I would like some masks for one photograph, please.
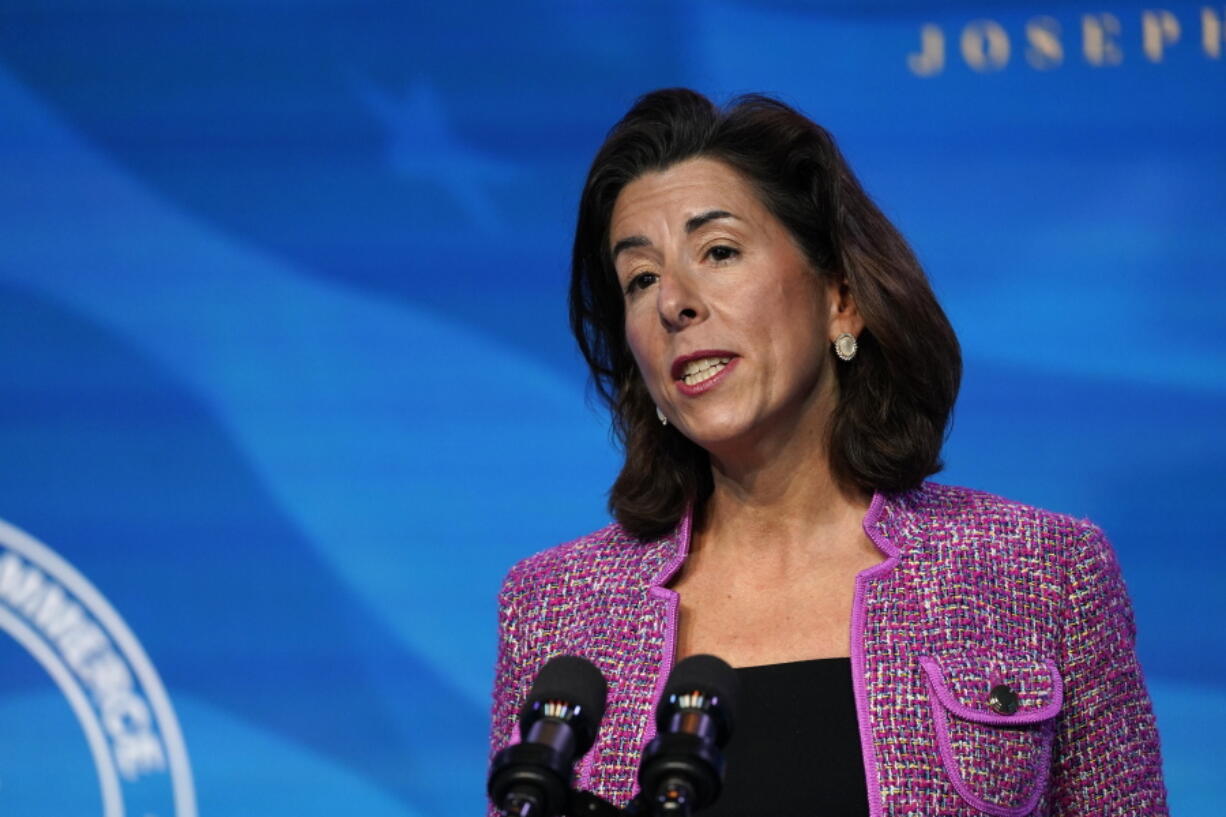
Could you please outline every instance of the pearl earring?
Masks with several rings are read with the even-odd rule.
[[[834,342],[834,348],[837,355],[842,361],[851,361],[855,356],[858,348],[856,338],[850,333],[844,332],[837,336]]]
[[[663,426],[668,426],[668,419],[662,411],[657,405],[656,408],[656,413],[659,420]]]

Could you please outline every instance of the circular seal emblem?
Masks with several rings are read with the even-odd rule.
[[[194,786],[184,741],[168,695],[141,645],[115,610],[89,581],[49,547],[0,519],[0,627],[41,666],[64,697],[82,731],[97,774],[103,817],[196,817]]]

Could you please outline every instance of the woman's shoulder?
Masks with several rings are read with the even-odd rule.
[[[894,524],[916,533],[941,534],[981,546],[987,540],[1001,547],[1030,545],[1060,548],[1103,538],[1102,529],[1088,519],[1039,507],[978,489],[929,482],[925,482],[917,489],[886,497],[883,519],[892,515]]]
[[[677,542],[672,534],[656,540],[641,540],[631,535],[617,523],[613,522],[588,534],[541,551],[522,559],[511,567],[504,582],[504,590],[517,587],[533,587],[538,591],[562,587],[581,586],[595,582],[606,583],[619,580],[647,583],[677,551]]]
[[[921,581],[937,579],[944,588],[964,587],[982,600],[995,599],[997,604],[1009,607],[1019,597],[1034,600],[1042,587],[1062,604],[1075,596],[1082,610],[1128,605],[1116,552],[1099,526],[1089,520],[965,487],[926,483],[919,488],[887,499],[882,520],[896,547]],[[886,514],[893,512],[893,519],[885,523]]]

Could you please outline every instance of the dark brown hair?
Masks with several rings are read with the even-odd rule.
[[[596,391],[612,411],[613,429],[625,452],[625,463],[609,494],[609,510],[629,533],[647,540],[673,529],[689,504],[704,502],[712,488],[708,454],[670,426],[662,426],[625,339],[623,295],[612,264],[608,232],[614,204],[623,187],[640,176],[699,156],[723,161],[749,181],[768,210],[789,230],[819,275],[836,277],[847,284],[865,324],[854,361],[835,366],[839,396],[830,427],[830,467],[839,482],[868,491],[906,491],[941,468],[940,453],[960,381],[962,363],[957,339],[910,246],[865,193],[826,131],[786,104],[757,94],[739,97],[723,110],[690,89],[667,89],[644,95],[611,131],[594,160],[581,197],[573,251],[570,308],[571,328],[591,371]]]

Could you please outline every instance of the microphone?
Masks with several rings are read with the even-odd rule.
[[[672,672],[657,709],[657,734],[644,750],[639,776],[641,795],[653,815],[678,815],[684,817],[713,803],[721,792],[724,766],[722,748],[732,734],[739,685],[735,672],[726,662],[712,655],[694,655],[679,662]]]
[[[487,788],[490,798],[503,815],[510,817],[556,817],[564,812],[569,794],[574,760],[588,751],[593,744],[606,705],[607,685],[599,670],[591,662],[576,656],[561,655],[550,659],[539,672],[520,715],[520,743],[504,748],[493,759]]]

